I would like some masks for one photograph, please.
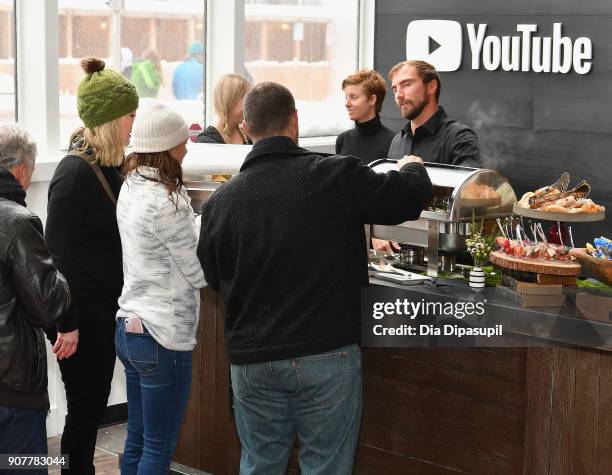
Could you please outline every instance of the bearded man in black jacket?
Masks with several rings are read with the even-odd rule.
[[[292,93],[276,83],[259,83],[245,96],[243,130],[255,142],[238,175],[219,187],[203,206],[201,235],[198,252],[208,284],[222,294],[226,307],[226,330],[236,423],[242,447],[240,473],[284,473],[296,433],[300,444],[299,464],[303,473],[351,474],[360,425],[362,406],[362,386],[360,342],[360,288],[369,285],[364,223],[396,224],[417,218],[432,195],[432,186],[421,160],[413,156],[398,161],[398,170],[379,175],[353,156],[323,156],[298,147],[298,117]]]
[[[53,327],[68,307],[70,302],[68,286],[64,278],[55,268],[43,237],[43,228],[40,219],[26,208],[25,189],[29,186],[34,168],[37,147],[27,132],[17,125],[2,125],[0,129],[0,381],[0,454],[47,454],[46,417],[49,406],[47,387],[46,344],[41,327]],[[28,473],[46,473],[45,469]]]

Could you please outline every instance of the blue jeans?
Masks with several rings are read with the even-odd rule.
[[[351,474],[359,433],[362,409],[362,376],[360,348],[355,344],[324,353],[292,359],[253,364],[231,365],[231,375],[237,431],[242,445],[240,474],[284,474],[296,434],[299,441],[299,462],[301,473],[305,475],[331,474],[336,475]]]
[[[121,466],[122,475],[140,474],[145,475],[167,474],[176,446],[182,420],[188,400],[192,371],[192,351],[172,351],[163,347],[147,332],[140,334],[126,333],[124,319],[118,319],[115,340],[117,355],[125,367],[128,405],[128,431]]]
[[[0,406],[0,454],[36,454],[47,455],[48,451],[47,447],[46,426],[46,422],[47,410],[41,409],[23,409]],[[47,474],[47,469],[37,469],[33,470],[27,470],[22,473],[30,474]]]

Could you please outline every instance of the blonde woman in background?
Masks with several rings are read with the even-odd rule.
[[[197,142],[204,143],[233,144],[251,144],[250,140],[240,128],[243,118],[243,105],[244,97],[251,88],[251,84],[246,79],[239,75],[235,74],[228,74],[221,77],[215,86],[214,95],[214,106],[216,117],[216,122],[212,125],[208,126],[197,138]]]

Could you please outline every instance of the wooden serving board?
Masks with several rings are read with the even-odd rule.
[[[525,208],[514,202],[513,209],[513,213],[517,215],[541,220],[567,222],[591,222],[600,221],[605,219],[605,211],[594,213],[568,213],[543,211],[535,209]]]
[[[533,260],[515,257],[498,251],[493,251],[490,256],[490,261],[501,267],[508,268],[514,270],[542,274],[565,275],[579,275],[582,266],[578,263],[565,261],[566,262],[548,261],[539,259]]]

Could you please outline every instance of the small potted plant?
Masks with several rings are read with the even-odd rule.
[[[466,240],[467,249],[474,261],[474,268],[470,271],[469,282],[469,286],[475,289],[481,289],[485,287],[485,273],[482,268],[489,259],[490,254],[494,248],[495,242],[494,236],[490,235],[484,235],[484,221],[476,222],[475,212],[473,210],[470,235]]]

